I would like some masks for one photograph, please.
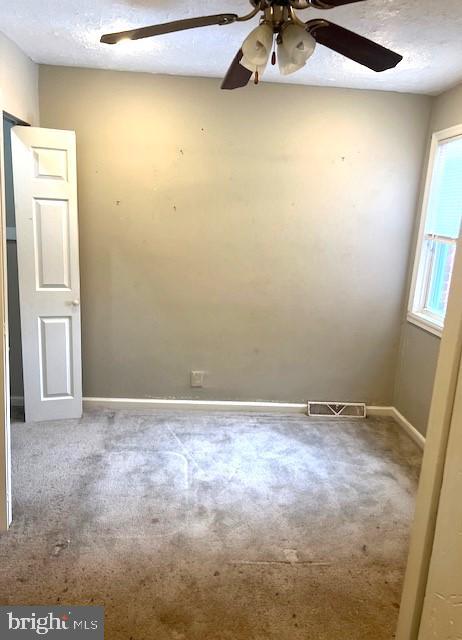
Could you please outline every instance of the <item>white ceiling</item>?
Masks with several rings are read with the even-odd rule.
[[[248,0],[113,0],[0,0],[0,29],[15,42],[36,62],[54,65],[78,66],[192,76],[222,77],[247,33],[258,24],[257,18],[245,23],[208,27],[115,46],[102,45],[98,42],[102,33],[120,30],[188,17],[226,12],[244,14],[250,11]],[[404,60],[396,69],[377,74],[320,46],[304,69],[288,78],[282,78],[276,68],[268,68],[264,80],[280,82],[285,81],[299,84],[349,87],[430,93],[438,93],[462,80],[462,0],[368,0],[364,2],[323,12],[312,9],[299,12],[305,20],[325,15],[329,19],[375,40],[404,55]]]

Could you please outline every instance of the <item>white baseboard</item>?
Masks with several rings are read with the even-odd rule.
[[[392,416],[395,420],[403,429],[414,442],[423,450],[425,446],[425,438],[404,416],[394,407],[392,407]]]
[[[103,398],[87,397],[83,399],[84,404],[84,408],[94,408],[98,407],[105,408],[132,409],[145,409],[149,407],[155,409],[168,408],[172,409],[179,408],[186,408],[192,410],[211,410],[234,411],[267,412],[300,413],[305,413],[307,409],[307,404],[276,402],[224,401],[175,399],[142,399],[120,398]]]
[[[372,405],[367,407],[367,415],[377,417],[394,417],[393,412],[394,407],[390,406],[376,406]]]
[[[202,400],[174,399],[151,399],[87,397],[83,401],[85,409],[98,408],[127,409],[135,410],[180,408],[193,410],[243,411],[250,412],[307,413],[307,403],[266,402]],[[425,444],[425,438],[394,406],[367,406],[367,416],[386,417],[392,418],[419,447],[423,449]]]
[[[393,406],[384,407],[380,406],[376,407],[372,406],[368,408],[368,415],[373,416],[391,417],[420,448],[424,450],[425,442],[425,437]]]

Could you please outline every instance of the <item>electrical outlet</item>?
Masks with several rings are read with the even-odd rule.
[[[204,381],[204,371],[191,371],[190,374],[190,386],[193,388],[199,388],[203,387]]]

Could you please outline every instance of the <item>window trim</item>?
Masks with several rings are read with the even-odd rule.
[[[420,214],[419,228],[413,267],[411,284],[407,314],[407,321],[441,338],[444,325],[436,316],[432,319],[430,313],[424,313],[415,310],[422,307],[417,298],[422,295],[423,290],[421,262],[423,247],[426,237],[425,230],[428,212],[432,183],[438,150],[441,143],[453,139],[462,137],[462,124],[439,131],[433,133],[430,146],[428,166],[426,174],[423,199]]]

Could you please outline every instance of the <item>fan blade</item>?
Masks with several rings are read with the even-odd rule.
[[[365,1],[366,0],[310,0],[310,4],[315,8],[322,9],[329,9],[353,3]]]
[[[377,72],[379,72],[396,67],[404,57],[360,35],[350,31],[340,26],[325,20],[313,20],[306,23],[306,27],[309,32],[315,39],[319,43]]]
[[[116,44],[122,40],[128,39],[133,40],[155,36],[205,26],[230,24],[236,21],[238,17],[236,14],[220,14],[174,21],[162,24],[139,28],[131,30],[109,34],[106,34],[101,37],[101,42],[107,44]]]
[[[242,50],[240,49],[233,60],[221,85],[221,89],[230,90],[243,87],[247,85],[252,75],[252,72],[241,65],[240,62],[243,56]]]

